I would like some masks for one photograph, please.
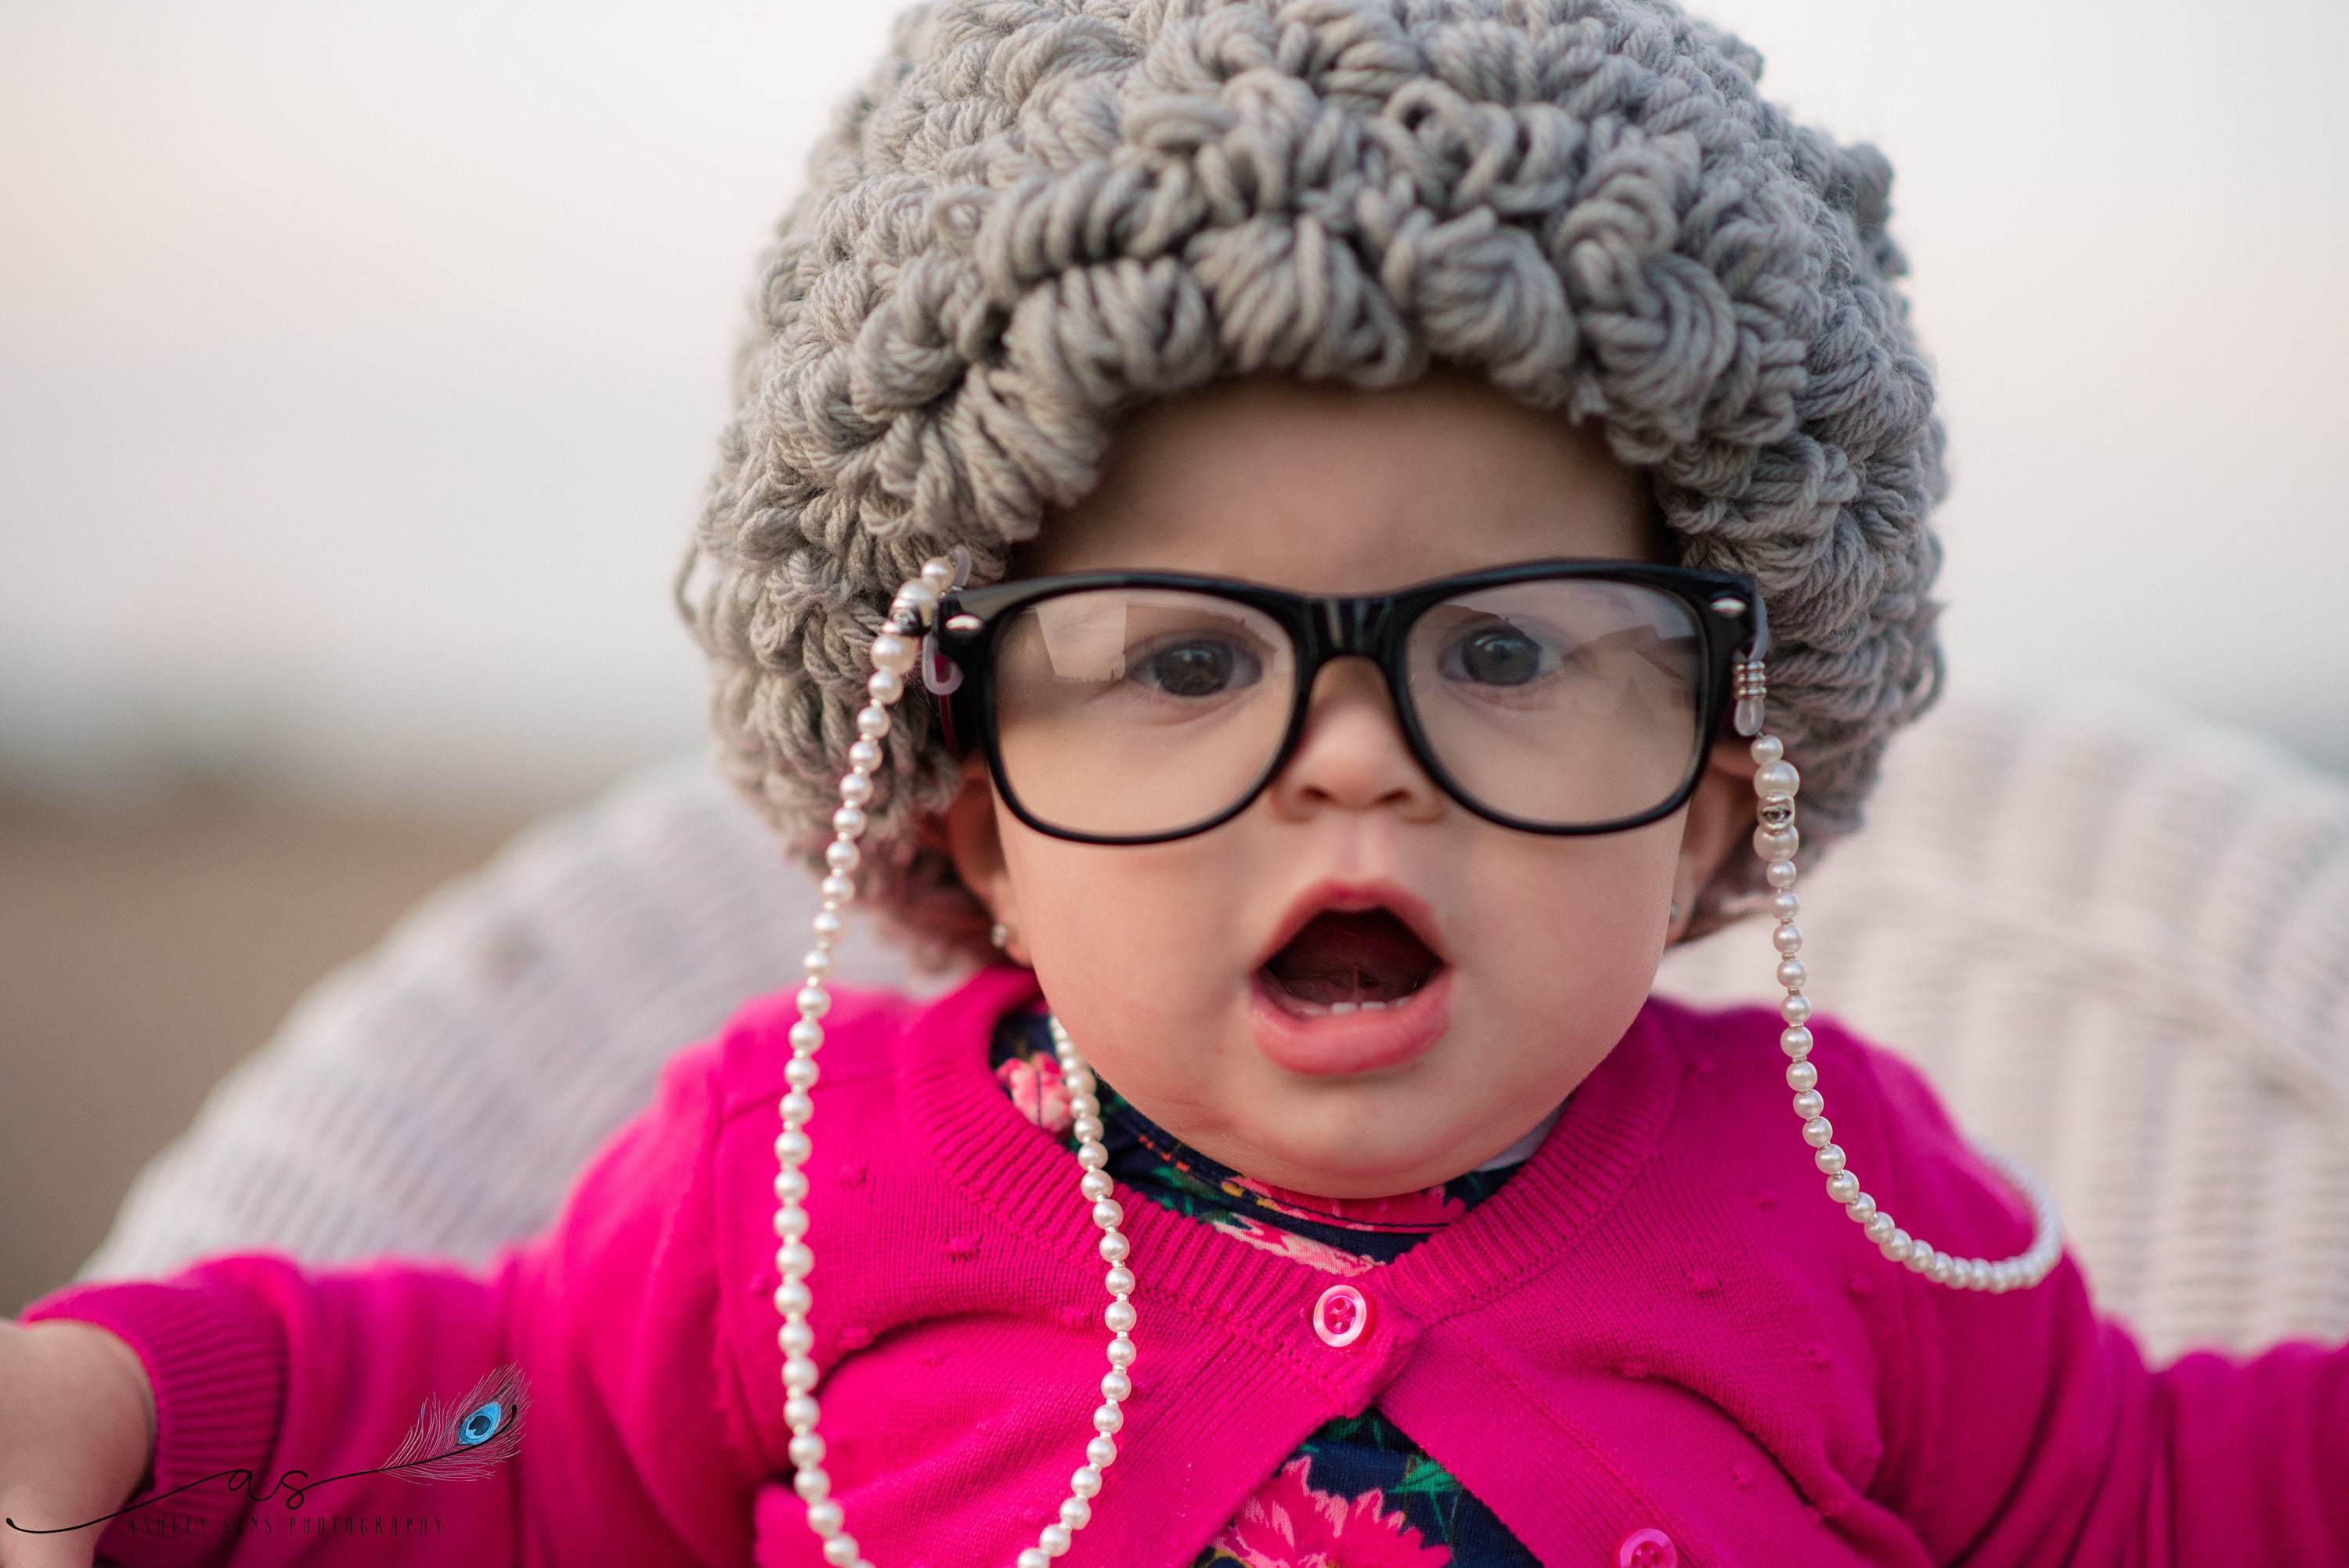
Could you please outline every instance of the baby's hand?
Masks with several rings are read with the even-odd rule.
[[[92,1325],[57,1319],[27,1326],[0,1320],[0,1517],[36,1530],[79,1523],[119,1509],[144,1475],[151,1456],[155,1421],[151,1390],[138,1357],[119,1337]],[[29,1534],[0,1522],[0,1568],[89,1568],[103,1525],[56,1535]]]

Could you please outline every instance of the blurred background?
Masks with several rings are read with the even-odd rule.
[[[700,738],[700,672],[667,593],[727,407],[726,374],[758,246],[797,185],[807,144],[884,40],[894,5],[803,0],[340,6],[0,2],[0,1314],[63,1282],[102,1234],[130,1177],[313,979],[368,946],[404,907],[527,821]],[[2336,673],[2349,608],[2349,501],[2326,475],[2349,421],[2349,95],[2338,90],[2349,10],[2315,0],[2249,0],[2230,9],[2106,0],[1722,0],[1704,8],[1764,50],[1770,93],[1837,133],[1887,149],[1920,327],[1940,366],[1956,490],[1943,515],[1952,678],[1961,685],[2096,676],[2140,682],[2334,769],[2349,769],[2349,688]]]

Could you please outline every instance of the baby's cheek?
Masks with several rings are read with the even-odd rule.
[[[1138,1071],[1178,1076],[1194,1052],[1175,1048],[1180,1043],[1215,1037],[1229,1024],[1234,924],[1227,901],[1214,897],[1215,880],[1197,867],[1199,839],[1164,846],[1091,847],[1028,834],[1024,841],[1007,841],[1007,861],[1019,903],[1023,943],[1049,1000],[1082,1051],[1120,1088]]]
[[[1581,1016],[1599,1026],[1625,1027],[1651,987],[1667,928],[1678,836],[1649,829],[1586,839],[1531,839],[1511,853],[1483,856],[1470,872],[1478,888],[1471,906],[1474,951],[1463,956],[1464,978],[1475,981],[1464,1003],[1496,1011],[1508,1022]]]

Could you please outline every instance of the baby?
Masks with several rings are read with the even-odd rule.
[[[908,14],[881,69],[843,111],[766,272],[736,420],[680,593],[717,671],[716,721],[734,775],[825,874],[805,978],[668,1066],[655,1106],[598,1154],[553,1226],[476,1274],[416,1263],[318,1271],[263,1253],[209,1259],[168,1280],[70,1287],[0,1335],[0,1563],[443,1562],[1247,1564],[1250,1568],[2349,1562],[2349,1354],[2289,1346],[2246,1365],[2200,1355],[2157,1374],[2091,1306],[2035,1182],[1975,1157],[1912,1071],[1810,1013],[1794,885],[1801,860],[1856,820],[1886,739],[1931,697],[1940,431],[1898,294],[1882,159],[1799,129],[1755,96],[1759,60],[1724,35],[1641,0],[945,0]],[[1765,909],[1782,1006],[1703,1013],[1649,995],[1669,943]],[[859,897],[978,975],[931,1004],[829,984],[844,909]]]

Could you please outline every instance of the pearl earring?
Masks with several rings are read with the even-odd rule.
[[[1010,936],[1009,928],[1002,923],[999,922],[991,925],[988,934],[988,939],[992,946],[999,950],[1007,949]]]
[[[2001,1262],[1956,1258],[1901,1229],[1860,1186],[1825,1115],[1816,1067],[1808,1059],[1815,1041],[1806,1023],[1814,1009],[1804,991],[1808,974],[1802,961],[1794,857],[1800,844],[1794,803],[1801,780],[1778,739],[1764,731],[1764,674],[1761,659],[1743,661],[1736,669],[1734,728],[1751,738],[1750,755],[1758,768],[1753,783],[1759,803],[1752,846],[1765,864],[1764,880],[1774,891],[1767,904],[1777,922],[1772,943],[1780,958],[1775,975],[1783,990],[1781,1047],[1790,1061],[1785,1078],[1817,1171],[1826,1177],[1826,1192],[1889,1258],[1951,1288],[2000,1292],[2036,1285],[2061,1258],[2061,1222],[2051,1195],[2034,1175],[2001,1153],[1984,1149],[1982,1155],[2023,1194],[2033,1213],[2033,1242],[2024,1253]]]
[[[837,836],[825,853],[829,873],[819,885],[823,904],[812,922],[813,945],[803,960],[807,982],[794,998],[801,1016],[789,1032],[793,1056],[783,1070],[789,1090],[781,1099],[775,1182],[778,1285],[771,1299],[784,1323],[779,1334],[795,1491],[831,1568],[869,1568],[830,1491],[813,1390],[822,1375],[812,1356],[809,1218],[803,1204],[811,1185],[803,1169],[812,1147],[805,1127],[814,1109],[808,1092],[820,1077],[815,1059],[831,1001],[824,984],[845,924],[841,912],[856,895],[853,879],[885,738],[893,726],[887,708],[901,696],[918,654],[919,634],[932,623],[941,598],[962,576],[955,562],[935,557],[898,592],[885,626],[871,645],[870,705],[860,711],[833,823]],[[1102,1319],[1112,1334],[1084,1465],[1074,1472],[1056,1517],[1016,1559],[1016,1568],[1049,1568],[1092,1516],[1092,1502],[1118,1451],[1113,1435],[1123,1427],[1121,1405],[1132,1393],[1135,1284],[1103,1143],[1096,1080],[1057,1019],[1049,1024],[1072,1117],[1081,1195],[1102,1234],[1098,1247],[1110,1301]],[[999,922],[989,932],[993,945],[1004,948],[1011,933]]]
[[[1676,899],[1668,903],[1668,923],[1677,923],[1681,917],[1682,910]]]

